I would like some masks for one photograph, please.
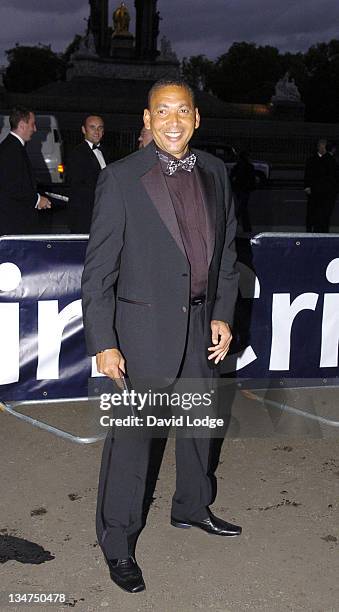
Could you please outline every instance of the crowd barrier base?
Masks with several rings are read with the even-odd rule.
[[[10,404],[2,401],[0,403],[0,412],[7,413],[26,423],[55,435],[63,439],[79,444],[90,444],[98,442],[102,440],[106,437],[106,433],[96,436],[78,436],[39,420],[22,413],[15,409],[17,406],[36,405],[41,402],[32,401],[20,402]],[[63,400],[44,400],[43,404],[51,404],[73,402],[82,402],[89,401],[85,398],[73,398],[69,400],[61,399]]]
[[[265,406],[280,410],[281,412],[285,412],[293,416],[296,416],[308,419],[322,425],[330,427],[339,428],[339,421],[331,419],[326,418],[321,416],[306,412],[298,408],[293,407],[286,404],[287,403],[282,403],[262,397],[256,393],[250,390],[243,390],[242,395],[248,399],[253,400],[262,404]]]
[[[314,411],[307,398],[308,392],[322,391],[322,387],[286,388],[280,390],[279,394],[274,400],[268,388],[255,389],[243,388],[242,383],[236,383],[236,395],[230,413],[235,422],[240,423],[240,431],[235,431],[232,425],[224,431],[225,438],[260,437],[279,437],[287,435],[292,438],[301,436],[312,437],[331,437],[339,435],[339,421],[330,415],[317,414],[317,410],[322,408],[318,405]],[[91,431],[85,435],[73,433],[65,429],[53,425],[40,418],[35,418],[19,410],[27,406],[47,408],[48,405],[52,407],[59,404],[75,404],[77,409],[90,403],[88,399],[80,398],[73,398],[69,400],[45,400],[41,402],[32,401],[14,402],[0,402],[0,412],[6,413],[30,425],[69,442],[82,445],[98,443],[105,439],[107,430],[101,432]],[[262,420],[263,415],[274,422],[274,414],[278,417],[280,425],[271,430],[264,427],[262,431],[257,431],[255,426],[248,426],[248,420],[254,424],[257,417]],[[288,395],[282,396],[280,391],[286,391]],[[336,390],[337,388],[327,387],[327,390]],[[285,420],[284,425],[280,424]]]

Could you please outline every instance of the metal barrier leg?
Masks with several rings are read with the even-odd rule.
[[[299,409],[290,406],[284,403],[281,403],[261,397],[251,391],[247,390],[242,391],[243,396],[248,398],[259,402],[265,405],[268,405],[294,415],[299,416],[316,421],[320,424],[329,426],[334,427],[339,427],[339,421],[332,420],[327,418],[305,412]]]
[[[106,437],[106,433],[100,436],[94,437],[84,437],[76,436],[70,433],[52,426],[44,422],[18,412],[8,404],[4,402],[0,402],[0,412],[6,412],[17,418],[26,422],[33,426],[57,435],[57,436],[79,444],[89,444],[97,442],[104,439]]]

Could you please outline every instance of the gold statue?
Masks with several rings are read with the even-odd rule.
[[[113,18],[114,30],[113,35],[118,35],[125,34],[129,33],[129,29],[130,17],[127,7],[123,1],[120,5],[113,13]]]

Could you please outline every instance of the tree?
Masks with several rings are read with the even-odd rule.
[[[6,53],[9,63],[4,76],[4,85],[9,91],[26,93],[34,90],[50,82],[56,81],[64,78],[65,70],[65,64],[62,58],[53,52],[49,46],[37,45],[39,46],[20,46],[17,44],[14,48],[7,50]]]
[[[249,103],[267,103],[274,92],[274,85],[281,75],[282,69],[281,57],[278,50],[272,46],[258,47],[255,43],[237,42],[230,47],[227,53],[222,55],[216,62],[216,68],[212,75],[211,83],[213,92],[226,102]]]
[[[184,56],[182,63],[182,70],[183,78],[188,82],[190,86],[194,88],[208,91],[210,87],[212,73],[215,67],[214,63],[203,55],[196,56],[193,56],[188,59]]]
[[[304,100],[306,105],[306,120],[313,121],[339,122],[339,40],[332,40],[328,43],[320,43],[311,47],[307,52],[304,57],[308,78],[306,83]]]
[[[289,72],[291,78],[294,78],[300,92],[302,99],[303,99],[308,77],[309,79],[304,59],[304,54],[300,52],[294,53],[286,52],[281,56],[282,66],[282,76],[287,72]]]
[[[268,103],[275,91],[275,85],[287,71],[294,78],[306,107],[305,116],[307,121],[339,122],[339,40],[332,40],[327,43],[319,43],[313,46],[305,53],[280,53],[277,48],[270,46],[258,46],[254,43],[236,42],[214,62],[202,55],[185,58],[182,63],[183,76],[193,87],[198,88],[202,85],[205,90],[210,90],[225,102],[242,103]]]

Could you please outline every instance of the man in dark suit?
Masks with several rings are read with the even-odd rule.
[[[68,223],[72,233],[89,233],[95,194],[96,183],[101,170],[106,167],[107,158],[107,154],[104,150],[101,143],[104,133],[104,124],[103,120],[100,116],[90,115],[85,118],[81,128],[84,137],[84,141],[74,149],[70,157],[67,171],[68,179],[70,184],[69,217]]]
[[[237,201],[236,213],[242,224],[243,231],[248,233],[252,232],[251,222],[250,220],[248,208],[251,192],[255,189],[256,185],[255,169],[249,158],[247,151],[241,151],[239,155],[239,160],[231,170],[230,175],[231,184]]]
[[[327,149],[327,139],[320,139],[317,144],[317,152],[309,158],[306,163],[304,179],[304,189],[308,197],[307,206],[306,228],[307,232],[321,233],[325,233],[329,232],[330,219],[334,208],[338,190],[338,168],[335,158]]]
[[[38,194],[32,167],[24,145],[30,140],[36,131],[35,116],[33,112],[24,108],[16,108],[11,113],[9,119],[11,131],[0,145],[0,235],[9,234],[27,234],[36,232],[38,210],[50,208],[51,204],[47,198]]]
[[[82,283],[84,325],[89,354],[96,355],[98,371],[115,380],[127,370],[130,381],[156,379],[159,387],[169,387],[179,376],[183,379],[215,379],[217,363],[224,359],[231,341],[231,327],[239,279],[234,269],[236,257],[234,245],[236,226],[232,199],[226,169],[222,161],[205,152],[189,149],[189,142],[200,121],[192,90],[183,81],[160,81],[150,89],[148,107],[144,112],[145,127],[153,133],[154,143],[109,166],[100,174]],[[142,526],[143,501],[151,442],[146,435],[130,439],[117,433],[107,436],[100,475],[97,514],[97,532],[113,581],[129,593],[145,589],[142,574],[133,554],[136,538]],[[181,528],[197,527],[209,533],[224,536],[239,536],[242,529],[213,515],[208,506],[212,501],[212,489],[209,474],[210,438],[206,437],[176,438],[177,483],[172,502],[171,525]]]

